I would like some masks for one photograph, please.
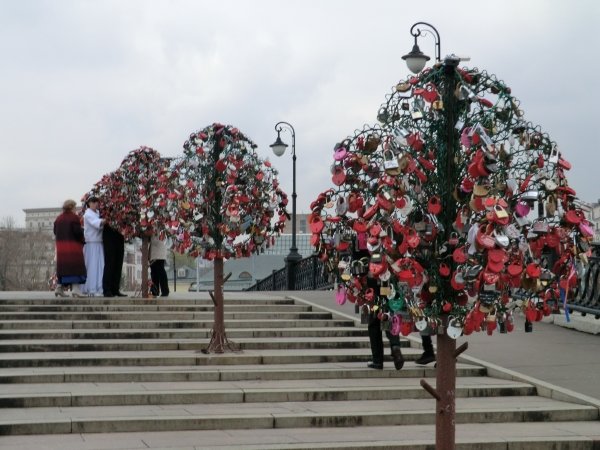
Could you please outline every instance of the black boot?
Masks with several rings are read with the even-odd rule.
[[[427,335],[422,335],[422,343],[424,351],[420,357],[414,363],[421,365],[425,365],[430,363],[436,361],[436,357],[433,348],[431,336]]]
[[[401,347],[399,346],[392,346],[391,351],[394,364],[396,370],[401,370],[404,364],[404,359],[401,351]]]

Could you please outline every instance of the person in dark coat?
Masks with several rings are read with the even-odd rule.
[[[165,240],[161,240],[158,235],[154,235],[151,240],[150,245],[149,258],[152,284],[151,289],[151,294],[155,297],[159,296],[162,297],[168,297],[170,290],[169,292],[168,278],[165,269],[165,264],[167,256],[167,248]]]
[[[63,205],[63,211],[57,218],[54,223],[54,232],[56,239],[57,285],[55,292],[56,296],[66,297],[67,293],[65,291],[69,286],[73,286],[73,296],[77,297],[81,296],[80,285],[86,282],[86,268],[83,255],[84,235],[81,225],[80,219],[75,212],[76,202],[73,200],[66,200]]]
[[[115,296],[124,297],[128,296],[120,291],[120,286],[123,263],[124,255],[124,237],[119,231],[106,224],[103,228],[102,237],[105,258],[102,284],[103,286],[103,295],[106,297],[113,297]]]

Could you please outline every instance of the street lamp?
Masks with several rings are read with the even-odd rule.
[[[417,74],[424,69],[426,62],[431,58],[420,51],[417,42],[417,38],[422,34],[432,33],[434,37],[436,46],[436,62],[440,62],[440,52],[441,54],[440,45],[440,35],[435,27],[425,22],[417,22],[411,27],[410,32],[414,39],[414,44],[412,50],[401,58],[405,60],[410,71]],[[422,30],[417,26],[427,26],[429,29]]]
[[[279,157],[284,154],[288,146],[286,143],[281,140],[280,133],[285,127],[291,132],[292,140],[293,180],[292,199],[292,242],[289,253],[285,259],[287,270],[287,290],[295,290],[295,275],[297,263],[303,258],[298,251],[296,243],[296,201],[297,197],[296,190],[296,163],[295,140],[295,131],[293,126],[287,122],[281,121],[274,126],[277,133],[277,140],[270,146],[274,154]]]

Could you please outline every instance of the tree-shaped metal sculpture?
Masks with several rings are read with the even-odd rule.
[[[454,394],[457,356],[466,349],[466,343],[457,350],[455,338],[483,329],[489,334],[513,331],[513,311],[520,308],[525,314],[527,331],[563,299],[576,284],[576,262],[585,262],[592,230],[576,200],[574,189],[568,186],[565,173],[570,167],[556,145],[540,128],[524,120],[523,113],[508,86],[483,70],[458,68],[458,58],[448,57],[444,62],[398,83],[378,112],[379,125],[364,128],[335,146],[331,177],[336,187],[322,193],[312,205],[311,226],[313,242],[323,259],[328,259],[338,282],[338,300],[344,297],[359,304],[366,313],[377,314],[393,334],[409,334],[415,329],[438,336],[437,391],[422,380],[423,386],[438,400],[439,432],[454,445]]]
[[[160,175],[168,168],[169,160],[162,158],[158,151],[148,147],[142,146],[127,155],[115,171],[105,175],[98,181],[84,199],[91,195],[95,195],[101,199],[102,215],[110,226],[119,231],[127,241],[139,237],[142,241],[142,294],[143,298],[148,298],[148,245],[152,234],[164,234],[166,220],[170,218],[166,212],[168,191],[164,184],[160,182]]]
[[[176,238],[174,250],[214,261],[214,294],[211,293],[215,306],[214,322],[210,344],[205,351],[219,353],[235,349],[228,340],[225,332],[223,294],[223,259],[247,257],[274,243],[275,236],[281,231],[288,216],[286,209],[287,196],[280,188],[276,177],[277,173],[268,161],[260,160],[255,151],[256,145],[235,127],[215,123],[191,135],[184,145],[184,154],[182,158],[174,162],[170,175],[171,191],[168,196],[168,207],[171,218],[169,225]]]

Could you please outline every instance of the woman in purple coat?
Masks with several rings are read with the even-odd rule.
[[[73,200],[66,200],[63,205],[63,212],[57,218],[54,223],[54,232],[56,239],[56,252],[58,285],[55,291],[56,296],[66,297],[65,288],[72,284],[74,297],[80,296],[80,284],[85,283],[86,279],[86,270],[83,253],[84,236],[79,217],[75,213],[76,202]]]

